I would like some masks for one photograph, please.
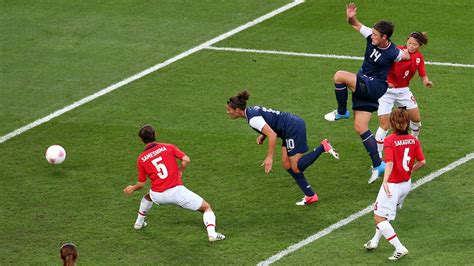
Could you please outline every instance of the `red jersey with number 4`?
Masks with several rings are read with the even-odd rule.
[[[400,135],[394,133],[384,139],[384,152],[385,162],[393,162],[393,169],[391,174],[387,182],[394,183],[398,183],[402,182],[407,181],[411,178],[411,173],[415,160],[420,161],[425,159],[419,140],[410,134]]]
[[[138,176],[138,182],[145,182],[147,175],[151,181],[151,190],[158,192],[162,192],[170,188],[183,184],[178,164],[176,159],[182,160],[185,155],[179,148],[172,144],[160,143],[149,143],[137,160]]]
[[[414,53],[410,53],[410,60],[396,62],[391,65],[388,75],[387,82],[393,85],[393,88],[408,87],[411,80],[417,70],[420,77],[426,76],[426,71],[422,54],[418,51]],[[407,46],[396,46],[402,50],[407,49]]]

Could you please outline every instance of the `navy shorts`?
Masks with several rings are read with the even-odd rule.
[[[352,96],[352,109],[355,110],[370,112],[378,111],[378,99],[384,95],[387,90],[388,86],[387,82],[383,80],[378,79],[359,74],[357,74],[356,88]]]
[[[299,117],[295,116],[289,121],[288,121],[286,133],[284,137],[282,137],[282,147],[286,147],[288,156],[293,156],[299,153],[304,153],[308,150],[306,134],[306,129],[304,120]]]

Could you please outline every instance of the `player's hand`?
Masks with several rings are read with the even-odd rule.
[[[123,191],[126,195],[130,195],[133,194],[134,190],[134,186],[132,185],[130,185],[126,187]]]
[[[392,195],[389,189],[388,183],[387,182],[383,182],[383,187],[388,198],[389,196],[389,199]]]
[[[433,86],[433,82],[429,80],[423,82],[424,86],[431,88]]]
[[[394,85],[392,83],[388,83],[388,88],[394,88]]]
[[[267,173],[268,174],[271,170],[272,168],[273,158],[269,157],[267,157],[261,165],[262,167],[263,165],[265,169],[265,173]]]
[[[256,143],[259,145],[263,144],[266,138],[266,135],[259,135],[256,140]]]
[[[357,10],[357,8],[355,4],[353,3],[348,3],[350,4],[346,5],[346,12],[347,18],[351,18],[356,16]]]

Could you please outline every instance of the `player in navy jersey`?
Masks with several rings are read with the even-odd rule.
[[[357,6],[353,3],[346,5],[346,13],[349,24],[366,38],[367,42],[366,49],[362,66],[357,74],[345,71],[337,71],[334,76],[336,100],[338,104],[338,108],[324,116],[327,121],[336,121],[342,119],[346,119],[350,117],[350,112],[347,110],[348,88],[352,91],[352,108],[354,111],[354,128],[358,132],[369,155],[372,161],[372,174],[369,180],[382,174],[384,170],[385,164],[380,158],[377,149],[377,143],[369,127],[372,112],[377,111],[378,107],[378,100],[386,92],[388,85],[386,81],[389,69],[392,63],[397,61],[409,59],[409,54],[398,49],[395,44],[389,41],[395,27],[391,22],[385,21],[380,21],[376,23],[372,29],[367,27],[358,21],[356,17]]]
[[[408,249],[401,243],[390,222],[395,219],[397,210],[402,208],[404,200],[410,191],[411,187],[411,173],[417,170],[426,164],[425,158],[419,141],[413,136],[408,133],[410,121],[408,111],[404,109],[395,109],[390,115],[390,124],[395,132],[385,139],[384,144],[384,154],[387,165],[382,185],[379,191],[374,207],[374,219],[376,226],[374,237],[363,246],[368,250],[377,249],[381,235],[385,237],[389,243],[395,247],[395,251],[389,260],[397,260],[409,253]]]
[[[317,202],[319,199],[316,193],[315,194],[303,173],[322,153],[329,153],[339,160],[339,156],[327,139],[322,140],[320,145],[312,151],[305,154],[308,150],[305,123],[303,119],[290,113],[278,111],[259,106],[247,107],[247,101],[250,95],[247,91],[243,91],[227,100],[227,113],[232,119],[245,118],[251,127],[260,134],[256,141],[260,146],[268,137],[268,149],[267,156],[262,164],[266,173],[270,172],[272,167],[274,151],[276,144],[277,138],[282,139],[282,160],[283,166],[296,182],[305,195],[303,199],[295,204],[302,206]]]

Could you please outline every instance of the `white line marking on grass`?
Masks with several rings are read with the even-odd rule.
[[[169,65],[190,55],[240,32],[256,25],[262,22],[288,10],[300,4],[304,3],[304,0],[295,0],[293,2],[279,8],[236,28],[218,36],[195,47],[177,55],[163,62],[153,66],[136,74],[86,97],[48,115],[13,131],[5,135],[0,137],[0,144],[31,129],[49,121],[84,104],[124,86],[145,76]]]
[[[297,243],[290,246],[267,259],[258,263],[257,265],[269,265],[281,259],[285,256],[319,239],[337,229],[344,226],[361,217],[373,211],[372,204],[358,212],[351,215],[344,219],[339,221],[320,231]],[[438,170],[420,179],[413,183],[411,187],[411,192],[420,186],[433,180],[437,177],[473,159],[474,159],[474,152],[473,152],[441,169]]]
[[[363,60],[363,57],[327,54],[302,53],[298,52],[293,52],[270,50],[263,50],[240,48],[224,47],[220,47],[210,46],[205,49],[220,51],[227,51],[247,53],[253,53],[272,54],[294,56],[308,57],[331,58],[338,59],[359,60]],[[474,65],[470,64],[447,63],[445,62],[436,62],[426,61],[425,64],[430,65],[448,66],[455,67],[461,67],[474,68]]]

